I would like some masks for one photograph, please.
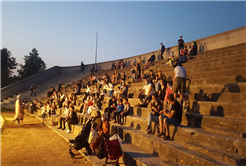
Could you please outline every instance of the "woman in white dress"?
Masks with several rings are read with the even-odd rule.
[[[15,103],[15,114],[16,112],[14,119],[15,122],[17,119],[17,125],[18,125],[21,123],[19,122],[21,119],[22,123],[23,126],[23,120],[24,112],[23,108],[22,101],[20,98],[20,94],[19,96],[18,94],[17,99]]]

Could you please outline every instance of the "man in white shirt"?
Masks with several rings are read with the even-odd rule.
[[[64,103],[64,111],[62,117],[60,117],[60,127],[58,129],[66,130],[64,129],[66,129],[65,122],[66,119],[69,115],[70,111],[68,107],[68,102]],[[63,128],[62,126],[63,123]]]
[[[141,106],[147,106],[148,103],[146,102],[148,101],[150,102],[152,98],[153,92],[153,88],[151,83],[149,79],[145,79],[145,82],[146,84],[143,88],[139,93],[137,97],[138,98],[139,98],[141,102]]]
[[[181,63],[179,61],[174,69],[174,73],[173,84],[174,82],[172,89],[174,94],[174,98],[176,101],[177,97],[177,94],[180,89],[180,103],[182,107],[183,105],[183,94],[185,93],[186,83],[186,72],[185,68],[183,68]]]

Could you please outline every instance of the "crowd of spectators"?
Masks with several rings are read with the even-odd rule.
[[[92,115],[92,113],[96,112],[96,116],[94,122],[92,131],[90,134],[89,142],[93,150],[96,150],[98,146],[103,133],[109,136],[109,122],[124,124],[126,116],[130,115],[132,112],[130,104],[128,100],[128,86],[126,82],[127,77],[133,83],[143,82],[145,84],[141,90],[137,94],[137,98],[141,102],[136,106],[149,108],[150,112],[148,118],[148,122],[147,133],[153,133],[152,131],[151,122],[159,123],[160,131],[159,136],[162,136],[166,140],[170,139],[169,130],[169,125],[180,125],[182,118],[183,96],[184,95],[186,86],[186,70],[182,67],[182,63],[185,63],[192,56],[197,54],[197,46],[195,41],[192,47],[184,46],[184,42],[181,36],[178,42],[179,46],[179,55],[177,59],[172,52],[165,65],[170,65],[174,67],[174,76],[172,81],[167,81],[166,76],[160,71],[154,74],[153,70],[149,70],[148,74],[141,68],[142,60],[140,56],[138,62],[134,59],[129,77],[126,76],[125,72],[119,73],[117,69],[123,69],[125,66],[123,60],[120,60],[116,63],[113,62],[111,70],[115,70],[110,77],[107,73],[101,78],[97,78],[95,74],[97,70],[97,66],[93,65],[91,72],[92,72],[86,85],[83,84],[82,80],[78,80],[73,89],[72,93],[68,95],[62,91],[67,88],[64,84],[59,83],[57,90],[52,86],[47,93],[48,100],[44,103],[39,102],[35,98],[34,102],[29,102],[30,109],[30,113],[35,113],[40,109],[43,120],[42,124],[44,124],[44,120],[46,117],[51,118],[56,115],[58,108],[61,112],[59,118],[59,129],[66,130],[67,134],[71,132],[71,124],[77,124],[78,122],[77,114],[75,111],[75,106],[79,106],[80,113],[88,115]],[[150,64],[155,61],[155,55],[153,51],[153,55],[148,60],[145,70],[149,68]],[[110,97],[107,108],[103,108],[103,104],[105,97]],[[164,59],[163,54],[165,50],[165,46],[161,43],[161,59]],[[85,68],[83,62],[81,62],[81,73]],[[179,95],[180,102],[176,101]],[[85,91],[81,93],[81,89],[85,89]],[[103,111],[104,115],[101,115],[101,111]],[[30,88],[33,89],[34,85]]]

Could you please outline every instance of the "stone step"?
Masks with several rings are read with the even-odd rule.
[[[222,152],[217,149],[211,147],[203,146],[199,144],[195,143],[187,143],[189,144],[185,144],[185,147],[193,151],[194,151],[205,154],[206,155],[216,158],[220,160],[225,161],[233,166],[244,165],[246,165],[246,160],[245,158],[238,155],[233,154],[226,152]]]
[[[241,103],[246,101],[246,94],[245,92],[243,93],[208,93],[210,94],[205,93],[201,93],[189,94],[189,99],[191,102],[195,100],[196,101],[208,101],[219,102],[236,103]]]
[[[125,165],[138,166],[174,166],[178,164],[181,166],[185,166],[185,164],[180,164],[175,162],[167,161],[162,160],[161,158],[154,155],[148,152],[141,149],[136,146],[125,141],[122,141],[121,147],[124,153],[124,163]],[[79,131],[81,130],[83,125],[79,124],[80,125],[75,125],[75,127],[74,131]],[[73,134],[77,135],[76,133]]]
[[[244,56],[238,57],[239,56],[234,56],[232,57],[225,57],[221,59],[211,59],[199,60],[193,59],[189,60],[185,63],[182,64],[183,67],[189,69],[201,68],[210,66],[212,67],[214,66],[229,65],[233,63],[240,62],[245,62],[245,58]],[[164,66],[164,65],[163,61],[162,63],[156,64],[148,68],[150,69],[147,70],[164,70],[165,72],[170,70],[174,68],[173,67],[169,65],[170,66]]]
[[[187,164],[190,165],[212,165],[210,166],[219,165],[229,165],[225,163],[207,156],[190,150],[186,148],[184,148],[184,145],[177,142],[169,141],[165,141],[160,138],[151,136],[139,130],[133,129],[129,127],[124,126],[114,125],[112,128],[111,133],[113,132],[118,133],[121,138],[125,141],[135,145],[140,148],[158,156],[163,159],[169,159],[170,161]]]
[[[205,115],[220,116],[227,118],[238,119],[246,120],[246,104],[244,103],[239,103],[237,104],[233,103],[217,102],[199,101],[190,101],[189,104],[189,112],[193,113],[197,113]]]
[[[214,125],[222,127],[222,128],[225,127],[232,131],[243,132],[245,133],[246,131],[246,120],[232,119],[222,117],[214,116],[203,115],[195,113],[185,113],[185,117],[184,115],[182,119],[182,124],[185,125],[195,127],[199,127],[204,128],[208,127],[212,128]]]
[[[225,151],[229,152],[233,154],[237,154],[246,157],[246,142],[244,139],[240,139],[221,135],[205,131],[204,129],[187,127],[187,126],[175,126],[170,127],[170,137],[176,142],[183,143],[183,144],[187,143],[191,143],[199,141],[204,142],[212,146],[213,145],[222,150]],[[131,116],[127,116],[126,121],[126,125],[135,129],[140,130],[143,132],[147,129],[147,120],[144,118]],[[154,125],[152,122],[152,129],[154,129]]]
[[[226,127],[223,127],[215,125],[212,127],[206,127],[205,130],[206,131],[218,134],[232,137],[239,138],[246,138],[246,132],[239,132],[230,130]]]
[[[125,141],[130,143],[140,148],[140,149],[148,151],[150,153],[158,156],[165,160],[169,159],[170,161],[164,163],[169,163],[171,160],[171,163],[179,163],[191,165],[196,165],[201,162],[201,165],[229,165],[225,163],[207,156],[203,155],[199,153],[195,153],[191,151],[186,148],[184,148],[183,144],[176,142],[165,141],[160,138],[145,134],[144,132],[124,126],[120,126],[116,124],[111,123],[112,127],[111,132],[111,134],[118,133],[121,138]],[[90,116],[83,115],[82,117],[84,118],[83,123],[86,121],[86,118],[90,118]],[[141,146],[144,144],[146,146]],[[239,150],[241,153],[240,149]]]
[[[246,60],[240,61],[240,59],[238,59],[238,60],[234,62],[230,60],[229,62],[229,59],[227,64],[219,65],[215,65],[207,64],[209,65],[204,64],[200,66],[198,65],[193,65],[186,63],[189,65],[183,65],[187,72],[187,74],[192,74],[201,73],[214,72],[218,71],[217,72],[222,70],[222,71],[230,69],[243,68],[245,68]],[[155,69],[153,69],[154,73],[158,73],[156,72],[161,71],[166,75],[172,75],[173,73],[174,68],[172,67],[163,66],[163,67],[160,66]],[[126,76],[131,76],[131,71],[129,70],[130,71],[125,71]],[[148,72],[145,72],[145,74],[148,74]]]
[[[188,60],[187,62],[182,64],[183,67],[187,69],[193,69],[198,68],[198,69],[210,66],[212,67],[219,66],[217,67],[224,65],[229,65],[238,62],[245,62],[245,57],[243,56],[241,57],[235,56],[231,57],[225,57],[221,59],[220,58],[212,59],[199,60],[191,59],[193,60]],[[154,70],[158,69],[159,70],[169,71],[174,68],[173,67],[169,65],[170,66],[164,66],[164,64],[160,64],[152,66],[147,70]]]

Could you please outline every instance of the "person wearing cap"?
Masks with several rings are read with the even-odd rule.
[[[139,93],[137,97],[139,100],[140,98],[141,104],[139,105],[143,106],[147,106],[148,103],[146,102],[148,101],[150,102],[152,98],[153,92],[153,90],[154,92],[153,87],[151,83],[151,80],[149,79],[145,79],[145,84],[146,84],[143,88]]]
[[[179,62],[177,62],[174,69],[173,85],[172,89],[174,94],[174,98],[176,101],[177,97],[177,94],[180,89],[180,103],[182,107],[183,105],[183,94],[185,93],[186,81],[186,72],[185,68],[183,68],[181,63]]]

